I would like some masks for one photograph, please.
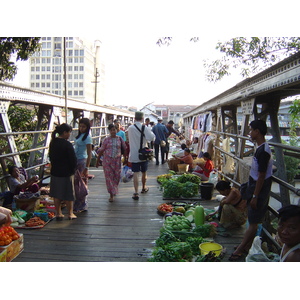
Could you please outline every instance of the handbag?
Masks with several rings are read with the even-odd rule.
[[[163,147],[167,146],[166,145],[166,142],[163,140],[160,141],[160,146]]]
[[[134,124],[137,129],[141,132],[140,145],[139,154],[139,158],[142,162],[143,161],[151,160],[153,156],[153,150],[147,147],[143,147],[143,138],[145,135],[144,136],[145,125],[142,125],[142,130],[141,130]]]
[[[76,200],[80,202],[84,202],[85,200],[85,198],[88,194],[88,189],[86,184],[80,174],[79,170],[76,170],[74,178],[74,185]]]

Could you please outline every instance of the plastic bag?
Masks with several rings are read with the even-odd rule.
[[[267,254],[262,250],[261,245],[261,238],[258,236],[257,235],[254,239],[251,247],[246,258],[246,262],[279,262],[279,255],[271,252]]]
[[[121,181],[125,183],[130,182],[133,177],[133,173],[131,168],[127,166],[124,166],[121,173]]]
[[[209,178],[208,182],[211,183],[213,183],[215,187],[216,183],[217,185],[218,179],[218,173],[214,170],[210,172]]]

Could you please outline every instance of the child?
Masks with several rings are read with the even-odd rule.
[[[280,240],[283,244],[280,256],[280,262],[300,262],[300,207],[296,205],[287,205],[289,206],[282,207],[279,211],[279,218],[278,233]]]

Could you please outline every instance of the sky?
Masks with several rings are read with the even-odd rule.
[[[175,104],[180,104],[199,105],[231,87],[243,79],[238,76],[232,76],[216,84],[209,82],[205,79],[205,73],[203,65],[203,59],[218,57],[219,54],[215,47],[218,41],[223,38],[211,37],[199,37],[199,42],[190,42],[191,35],[182,36],[174,36],[171,45],[167,46],[158,46],[156,43],[159,37],[146,36],[142,36],[138,38],[129,35],[120,37],[116,39],[108,37],[101,38],[101,36],[89,37],[91,39],[97,39],[101,40],[101,58],[105,66],[105,98],[103,104],[112,105],[121,105],[134,106],[140,108],[149,103],[162,104],[168,105]],[[18,64],[18,72],[13,82],[14,84],[29,87],[29,77],[28,62],[22,62]]]
[[[243,80],[237,73],[215,84],[205,80],[203,60],[207,58],[213,59],[220,54],[214,49],[218,40],[224,41],[237,36],[296,36],[298,27],[296,14],[295,10],[288,10],[288,15],[283,13],[285,8],[274,6],[274,2],[253,0],[250,5],[240,7],[240,2],[235,0],[221,1],[206,3],[190,0],[182,1],[154,0],[150,2],[133,0],[122,1],[118,0],[103,1],[99,0],[96,8],[92,0],[86,0],[84,5],[79,9],[68,1],[61,2],[54,0],[47,9],[48,15],[35,13],[34,18],[26,17],[23,23],[19,21],[24,19],[23,11],[39,3],[34,0],[27,0],[26,5],[21,0],[18,9],[14,11],[14,17],[18,22],[11,22],[10,16],[3,16],[11,25],[9,32],[10,36],[19,36],[22,31],[23,35],[40,36],[77,36],[101,40],[106,75],[105,80],[106,88],[104,105],[133,105],[139,108],[151,102],[158,104],[182,104],[199,105],[218,95]],[[156,43],[157,39],[168,35],[174,39],[170,46],[159,47]],[[16,85],[28,75],[28,71],[21,65],[15,80]],[[189,41],[191,37],[199,37],[200,41],[195,43]],[[51,17],[55,14],[55,22]],[[281,22],[273,22],[279,18]],[[286,0],[286,4],[293,1]]]

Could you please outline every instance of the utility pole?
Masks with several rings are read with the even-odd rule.
[[[64,46],[64,82],[65,98],[65,117],[66,121],[65,122],[68,123],[67,121],[68,121],[67,119],[68,115],[67,98],[67,84],[66,63],[66,39],[64,36],[63,40]]]
[[[94,104],[97,104],[97,83],[101,82],[96,80],[98,79],[96,78],[100,77],[100,75],[98,71],[98,68],[95,69],[95,75],[94,73],[95,79],[95,81],[90,82],[95,84],[95,95]]]

